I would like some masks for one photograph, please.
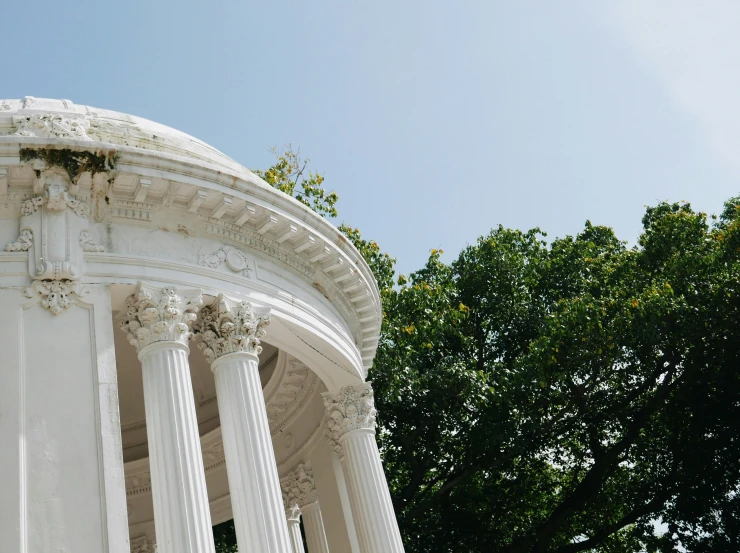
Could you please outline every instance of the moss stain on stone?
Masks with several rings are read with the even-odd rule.
[[[79,176],[86,172],[94,173],[108,172],[114,170],[118,156],[115,151],[78,151],[67,149],[44,148],[40,149],[32,148],[20,148],[20,162],[43,161],[47,167],[59,167],[65,170],[69,175],[71,182],[75,182]]]

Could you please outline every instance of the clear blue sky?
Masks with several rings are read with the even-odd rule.
[[[166,2],[98,2],[4,2],[2,9],[0,98],[55,97],[143,116],[196,135],[252,169],[270,165],[269,147],[293,142],[326,175],[326,184],[340,195],[340,220],[357,227],[396,257],[403,273],[419,268],[432,248],[444,248],[447,259],[497,224],[524,229],[539,225],[552,237],[578,232],[586,219],[614,227],[620,237],[635,243],[644,206],[663,199],[687,200],[705,211],[718,212],[725,199],[740,192],[740,37],[740,5],[735,2],[650,1],[390,1]]]

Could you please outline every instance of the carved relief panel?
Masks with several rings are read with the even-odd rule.
[[[84,252],[101,252],[104,248],[93,240],[88,230],[90,210],[88,205],[70,193],[70,181],[66,172],[58,168],[39,171],[34,187],[34,196],[23,201],[21,205],[20,231],[18,239],[5,247],[6,251],[28,251],[28,273],[34,281],[26,292],[27,297],[39,297],[41,304],[56,315],[71,305],[71,296],[82,294],[76,283],[83,273]]]

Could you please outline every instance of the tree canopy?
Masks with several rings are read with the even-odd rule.
[[[524,232],[498,227],[446,265],[434,250],[424,268],[399,281],[387,295],[381,345],[372,372],[379,413],[379,441],[407,551],[534,552],[601,552],[678,551],[677,546],[696,552],[740,551],[740,500],[736,494],[740,480],[740,401],[739,258],[740,236],[737,200],[731,200],[714,225],[687,204],[662,204],[646,210],[638,246],[628,249],[609,228],[587,224],[580,234],[546,243],[539,229]]]
[[[425,266],[408,276],[394,276],[394,260],[350,226],[340,227],[367,259],[378,278],[385,310],[380,344],[369,378],[373,383],[378,411],[378,440],[391,493],[407,552],[610,553],[691,551],[697,553],[740,552],[740,439],[738,430],[740,414],[740,200],[732,198],[720,216],[713,219],[683,203],[662,203],[646,209],[639,244],[630,248],[608,228],[587,223],[580,234],[547,241],[544,232],[495,228],[448,263],[433,249]]]

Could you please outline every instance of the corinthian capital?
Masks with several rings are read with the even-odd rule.
[[[260,343],[266,333],[264,327],[268,325],[270,320],[268,314],[258,315],[251,304],[244,300],[232,300],[220,294],[211,306],[202,309],[194,328],[202,340],[199,346],[210,363],[217,358],[231,353],[244,352],[258,355],[262,350]]]
[[[177,294],[174,288],[168,287],[161,289],[152,288],[139,282],[134,293],[126,298],[126,312],[120,321],[120,326],[127,334],[129,342],[136,347],[138,352],[152,343],[166,341],[177,342],[186,345],[192,334],[191,327],[196,318],[199,307],[202,303],[202,297],[199,290],[194,290],[182,296]]]
[[[326,430],[327,438],[336,451],[342,437],[350,431],[364,429],[374,431],[376,422],[376,410],[374,406],[373,390],[370,383],[364,383],[357,386],[350,386],[342,388],[338,393],[327,392],[322,394],[327,417]]]
[[[312,470],[309,464],[300,464],[287,476],[280,481],[283,500],[287,515],[290,519],[290,511],[296,507],[299,509],[311,503],[318,501]]]

